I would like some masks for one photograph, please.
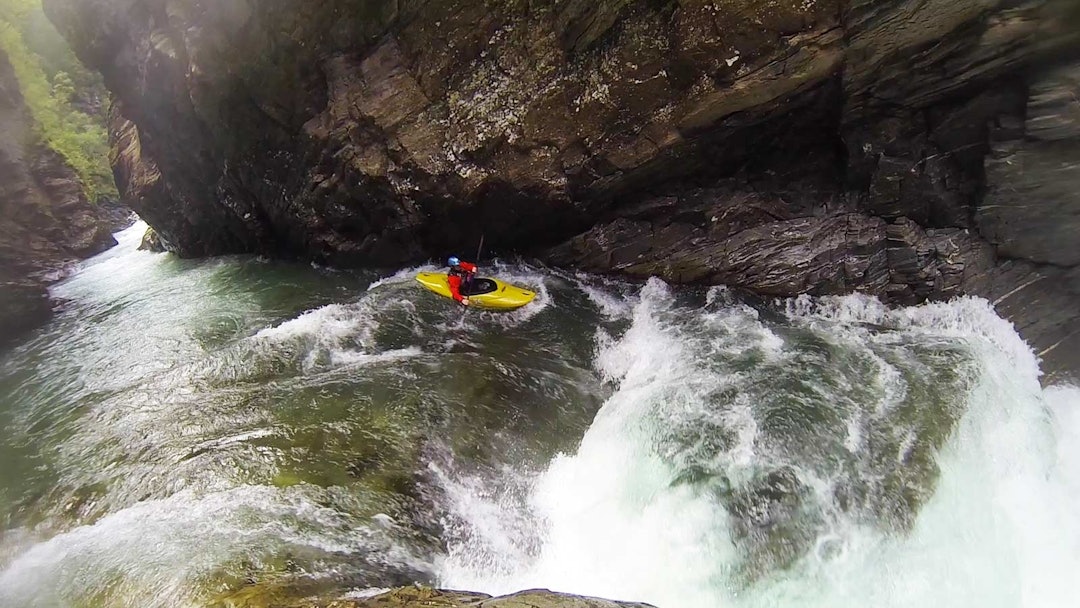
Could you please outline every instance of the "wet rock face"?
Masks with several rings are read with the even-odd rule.
[[[75,174],[56,153],[36,143],[31,131],[31,121],[7,56],[0,51],[0,219],[0,343],[4,343],[47,320],[52,312],[45,285],[57,277],[65,264],[98,253],[115,244],[107,225],[96,208],[87,202]]]
[[[990,153],[986,160],[987,195],[974,216],[980,233],[995,246],[1003,262],[986,280],[986,285],[974,285],[973,289],[990,297],[1003,313],[1016,320],[1018,327],[1050,365],[1049,373],[1063,374],[1071,370],[1075,379],[1080,368],[1080,323],[1077,319],[1080,296],[1080,177],[1080,63],[1072,63],[1046,73],[1032,82],[1024,114],[1003,118],[992,126]]]
[[[492,251],[541,255],[556,264],[691,282],[721,282],[773,295],[862,291],[905,304],[983,290],[1000,258],[1073,269],[1077,261],[1060,252],[1065,235],[1075,233],[1068,187],[1050,185],[1073,177],[1054,162],[1075,140],[1067,117],[1069,72],[1047,72],[1080,48],[1075,4],[1067,0],[820,0],[659,2],[624,0],[486,3],[457,0],[419,2],[334,0],[317,4],[250,0],[45,0],[46,10],[85,62],[101,71],[119,102],[113,114],[114,165],[125,201],[152,225],[167,248],[187,257],[244,251],[303,257],[340,265],[396,264],[459,250],[483,236]],[[1031,215],[1007,196],[1053,198]],[[1030,116],[1063,112],[1059,122],[1032,124]],[[1060,237],[1033,236],[1045,228]]]
[[[1032,83],[1024,117],[1001,122],[993,127],[991,150],[986,162],[988,189],[985,199],[975,216],[981,234],[997,247],[1002,256],[1061,266],[1076,267],[1080,262],[1080,249],[1076,237],[1080,232],[1080,199],[1077,194],[1080,183],[1080,63],[1059,67]]]
[[[0,345],[3,345],[23,334],[28,328],[40,326],[50,318],[52,311],[45,286],[36,281],[5,273],[0,275],[0,312]]]
[[[596,211],[644,184],[692,173],[718,158],[746,156],[741,150],[703,147],[752,131],[752,126],[816,98],[813,92],[839,73],[842,43],[837,1],[757,3],[690,3],[685,7],[628,1],[489,4],[450,0],[422,3],[331,1],[314,9],[302,3],[174,0],[53,0],[45,8],[85,61],[101,71],[122,105],[113,132],[124,193],[175,252],[192,256],[241,251],[300,255],[342,264],[399,263],[475,241],[483,231],[492,247],[521,250],[554,243],[589,226]]]

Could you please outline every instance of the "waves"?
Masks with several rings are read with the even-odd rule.
[[[370,526],[337,510],[317,505],[332,498],[299,488],[283,489],[261,486],[243,486],[216,492],[181,491],[165,499],[144,501],[103,518],[92,525],[82,526],[33,545],[0,571],[0,604],[7,606],[45,606],[84,605],[89,599],[100,605],[145,606],[200,606],[213,597],[196,593],[197,581],[208,578],[226,581],[267,570],[288,573],[287,555],[296,563],[312,554],[334,566],[315,575],[307,584],[326,582],[330,586],[379,580],[380,572],[422,569],[425,565],[378,526]]]
[[[294,597],[347,593],[416,581],[495,593],[537,587],[652,603],[662,608],[732,606],[1070,606],[1071,574],[1080,568],[1080,525],[1072,515],[1080,497],[1080,390],[1039,387],[1037,360],[1008,324],[977,298],[892,310],[867,297],[805,298],[753,307],[727,289],[675,289],[655,279],[639,284],[497,263],[493,274],[537,290],[536,302],[510,315],[462,309],[416,288],[409,268],[385,278],[235,257],[194,263],[131,250],[135,237],[123,236],[121,247],[91,261],[56,291],[67,302],[54,324],[0,363],[0,459],[0,503],[7,528],[0,542],[0,605],[201,605],[227,597]]]
[[[972,299],[892,311],[865,297],[801,299],[787,303],[783,319],[766,322],[748,306],[673,307],[666,286],[651,280],[628,312],[632,325],[620,337],[599,339],[597,367],[617,387],[574,452],[558,456],[543,473],[516,484],[525,488],[513,501],[497,494],[481,504],[456,486],[451,518],[456,535],[440,583],[498,592],[533,587],[651,602],[659,606],[1067,606],[1072,602],[1067,573],[1080,568],[1080,531],[1068,511],[1079,500],[1076,415],[1080,392],[1072,388],[1040,389],[1036,358],[984,301]],[[491,531],[514,539],[499,523],[534,530],[526,547],[490,540]]]

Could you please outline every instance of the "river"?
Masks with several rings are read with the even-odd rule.
[[[652,603],[662,608],[864,606],[1073,606],[1080,551],[1080,389],[1040,387],[1037,359],[1014,331],[984,300],[969,298],[892,311],[862,296],[756,302],[722,288],[675,288],[658,281],[630,283],[512,263],[496,263],[492,273],[539,291],[537,302],[508,315],[462,309],[419,288],[410,268],[393,273],[348,272],[248,257],[191,261],[136,250],[142,224],[118,234],[119,246],[87,262],[52,291],[63,306],[53,321],[0,359],[0,607],[224,606],[322,594],[362,594],[411,582],[497,593],[536,587]]]

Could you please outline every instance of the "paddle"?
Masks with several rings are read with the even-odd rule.
[[[474,260],[473,264],[478,264],[481,256],[484,240],[484,236],[482,233],[479,243],[478,247],[478,251]]]
[[[479,242],[478,249],[477,253],[474,259],[473,264],[478,266],[482,251],[484,240],[484,235],[482,234]],[[475,276],[475,272],[470,274],[466,283],[466,289],[471,288],[471,285]]]

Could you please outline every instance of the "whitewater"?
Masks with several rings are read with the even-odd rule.
[[[699,309],[672,323],[668,287],[653,279],[623,311],[633,323],[619,340],[601,337],[597,367],[617,387],[573,454],[560,455],[530,484],[524,502],[491,497],[479,509],[468,485],[457,492],[458,513],[468,530],[443,567],[441,582],[452,587],[477,588],[498,593],[536,586],[600,596],[642,600],[661,606],[1073,606],[1072,574],[1080,570],[1080,520],[1074,515],[1080,488],[1080,390],[1062,387],[1041,389],[1037,361],[1009,323],[997,317],[987,302],[972,298],[893,311],[864,296],[789,301],[788,318],[874,360],[874,369],[864,377],[873,396],[844,421],[844,448],[855,455],[864,449],[873,418],[898,405],[905,387],[895,366],[873,353],[898,344],[950,342],[972,359],[962,368],[964,393],[955,396],[965,412],[936,457],[941,479],[909,530],[882,529],[839,507],[833,491],[844,475],[798,470],[827,517],[810,549],[781,572],[771,572],[750,586],[739,584],[732,568],[740,560],[727,523],[731,514],[699,488],[677,484],[680,463],[703,445],[680,448],[676,458],[665,458],[671,425],[712,423],[730,430],[735,439],[721,450],[707,450],[708,464],[737,479],[779,456],[762,438],[751,400],[763,397],[740,372],[717,374],[711,365],[716,350],[757,351],[774,365],[794,365],[781,340],[757,321],[757,312],[743,306]],[[498,551],[513,536],[502,522],[544,526],[540,548],[527,559]],[[727,384],[743,389],[728,408],[712,408],[708,396]],[[723,328],[711,344],[697,344],[700,325]],[[892,455],[899,463],[912,454],[903,450]]]
[[[203,606],[237,598],[357,594],[413,582],[493,593],[541,588],[677,608],[780,606],[1075,606],[1073,577],[1080,563],[1080,388],[1041,386],[1038,360],[1009,323],[976,297],[893,310],[864,295],[755,302],[725,288],[675,288],[655,279],[637,284],[505,261],[490,265],[491,273],[538,291],[537,302],[510,315],[459,310],[412,283],[414,272],[355,273],[241,257],[195,262],[135,250],[140,226],[120,234],[120,246],[88,262],[53,291],[64,303],[55,321],[0,360],[0,518],[0,606]]]

